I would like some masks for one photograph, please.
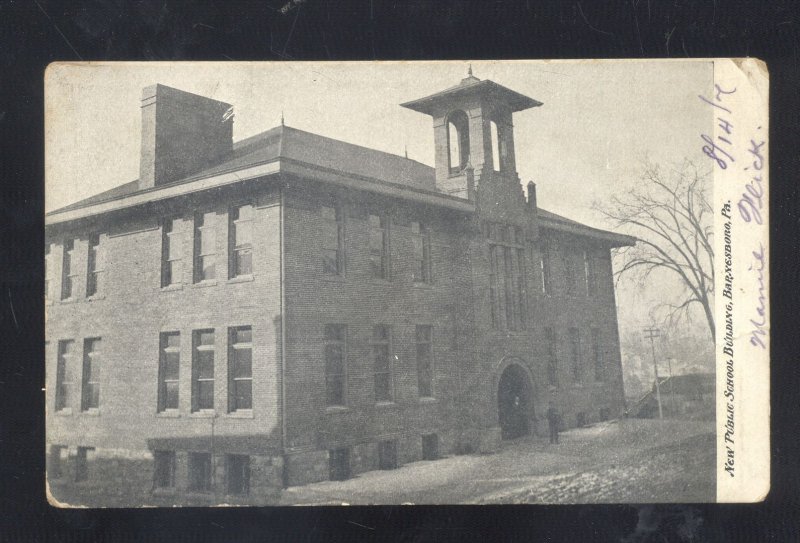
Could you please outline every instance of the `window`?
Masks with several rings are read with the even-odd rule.
[[[604,380],[604,360],[600,334],[600,330],[594,327],[591,331],[595,378],[598,382]]]
[[[377,402],[387,402],[393,400],[391,346],[391,331],[389,326],[385,325],[375,325],[373,331],[372,344],[374,360],[375,398]]]
[[[50,445],[50,452],[48,456],[47,475],[49,480],[60,479],[63,475],[63,461],[66,460],[68,453],[67,447],[62,445]]]
[[[548,295],[552,293],[551,264],[548,248],[543,247],[539,262],[541,282],[541,289],[543,294]]]
[[[430,236],[425,225],[419,222],[411,222],[412,231],[413,253],[413,281],[419,283],[431,283],[431,276]]]
[[[384,279],[388,278],[388,227],[386,217],[378,215],[369,215],[368,219],[370,232],[369,241],[369,250],[371,277],[378,279]]]
[[[161,286],[165,287],[182,283],[182,262],[183,250],[180,235],[176,231],[177,219],[165,219],[162,224],[162,263]]]
[[[101,275],[104,267],[102,250],[100,244],[100,239],[99,235],[92,235],[89,240],[87,270],[87,283],[86,296],[90,297],[95,295],[99,292]]]
[[[100,384],[99,377],[101,362],[101,338],[92,338],[84,341],[83,371],[81,407],[82,411],[99,408],[99,404]]]
[[[547,371],[548,383],[552,386],[558,387],[558,371],[557,348],[557,342],[555,333],[552,328],[545,328],[544,333],[547,351]]]
[[[492,322],[494,327],[515,330],[525,329],[527,321],[527,313],[525,273],[525,240],[522,228],[498,223],[489,223],[486,228],[489,245],[490,273],[489,281]]]
[[[179,408],[179,384],[180,362],[180,334],[177,332],[170,332],[160,334],[159,386],[158,389],[158,411],[174,410]]]
[[[77,452],[75,468],[75,482],[80,482],[88,480],[88,465],[89,455],[94,453],[94,447],[78,447]]]
[[[252,275],[252,239],[253,219],[254,207],[249,204],[231,209],[229,215],[229,252],[230,258],[229,275],[231,278],[241,276]]]
[[[329,450],[329,476],[331,480],[338,481],[345,480],[350,477],[350,452],[348,448],[338,448],[336,449]]]
[[[195,492],[210,492],[212,488],[212,469],[211,454],[203,452],[190,452],[188,455],[188,490]]]
[[[174,451],[154,451],[154,489],[170,489],[175,487],[175,470],[176,456]]]
[[[246,455],[226,455],[226,468],[227,494],[231,495],[244,496],[249,495],[250,479],[250,457]]]
[[[436,460],[439,456],[439,444],[438,435],[434,433],[434,434],[422,435],[422,454],[423,460]]]
[[[451,113],[448,117],[447,129],[448,137],[448,147],[449,169],[451,174],[459,174],[465,167],[469,159],[470,150],[469,127],[469,119],[464,111],[459,110]]]
[[[433,397],[433,371],[432,348],[432,327],[428,325],[416,325],[416,332],[417,373],[418,377],[418,388],[420,397]]]
[[[581,378],[581,355],[580,334],[578,328],[570,328],[568,333],[570,354],[571,367],[574,381],[579,382]]]
[[[502,170],[501,145],[499,132],[497,123],[492,119],[490,122],[490,132],[492,155],[493,170],[498,172]]]
[[[346,406],[346,336],[347,330],[345,325],[337,324],[327,324],[324,330],[324,345],[326,392],[326,402],[328,406]]]
[[[246,410],[252,409],[252,331],[250,326],[229,329],[229,411]]]
[[[214,408],[214,330],[199,330],[193,332],[192,397],[192,412],[196,411]]]
[[[392,470],[398,468],[397,459],[397,444],[395,440],[379,441],[378,453],[379,459],[379,469],[384,470]]]
[[[50,293],[52,279],[51,276],[52,272],[51,251],[51,245],[46,242],[45,247],[44,274],[44,292],[46,300],[50,300],[51,292]]]
[[[72,403],[72,397],[75,380],[73,375],[74,369],[72,359],[74,355],[74,343],[71,339],[58,342],[58,353],[56,379],[56,412],[70,407]]]
[[[323,273],[327,275],[341,275],[343,271],[343,227],[342,212],[339,207],[331,206],[324,206],[321,208],[322,228],[322,265]]]
[[[597,285],[595,265],[594,259],[590,253],[586,251],[583,252],[584,262],[584,271],[587,296],[595,296],[597,293]]]
[[[72,298],[74,294],[74,288],[76,283],[77,277],[74,254],[74,240],[65,240],[63,247],[62,272],[62,280],[61,299],[64,300]]]
[[[209,213],[199,213],[195,215],[194,226],[195,231],[194,248],[194,281],[199,282],[215,279],[216,239],[215,221],[216,217],[215,213],[211,212]]]
[[[562,257],[562,261],[565,280],[565,289],[567,294],[572,295],[576,293],[577,283],[576,279],[574,262],[571,254],[568,252]]]

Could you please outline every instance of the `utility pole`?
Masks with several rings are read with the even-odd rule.
[[[656,328],[646,328],[644,330],[645,338],[650,340],[654,367],[656,392],[659,414],[659,419],[663,419],[662,402],[661,402],[659,378],[654,346],[654,339],[660,336],[660,330]]]
[[[675,403],[674,386],[674,381],[672,367],[672,359],[671,357],[667,359],[668,361],[670,388],[670,394],[671,400],[670,400],[673,417],[677,412]]]

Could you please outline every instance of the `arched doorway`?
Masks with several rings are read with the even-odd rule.
[[[528,373],[518,363],[511,363],[503,371],[498,382],[498,413],[502,439],[512,439],[530,434],[533,405],[532,387]]]

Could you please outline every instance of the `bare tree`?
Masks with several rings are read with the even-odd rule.
[[[678,303],[665,303],[662,307],[668,309],[668,321],[687,314],[692,305],[699,304],[705,316],[712,340],[716,339],[713,301],[714,281],[713,216],[707,188],[710,172],[700,170],[693,162],[686,160],[680,167],[667,169],[647,161],[640,182],[626,195],[614,198],[607,204],[595,203],[594,208],[614,223],[617,228],[638,238],[636,246],[620,249],[617,254],[623,263],[617,272],[618,276],[634,276],[642,283],[647,282],[653,272],[663,270],[677,278],[683,288]]]

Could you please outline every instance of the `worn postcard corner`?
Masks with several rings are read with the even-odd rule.
[[[53,63],[45,71],[45,344],[48,502],[57,507],[149,507],[270,505],[749,502],[763,500],[769,491],[769,74],[763,60],[741,59],[422,62]]]

